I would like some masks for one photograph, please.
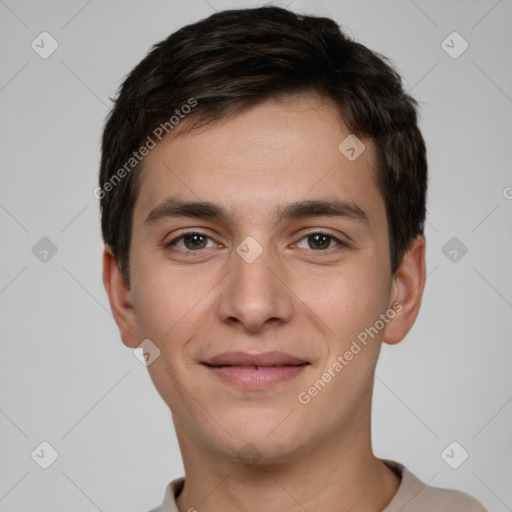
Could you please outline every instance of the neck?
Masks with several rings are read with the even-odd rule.
[[[373,455],[370,436],[370,421],[368,416],[364,426],[360,422],[349,431],[330,437],[323,442],[283,462],[246,464],[218,454],[197,443],[176,419],[175,425],[185,468],[185,486],[176,501],[180,511],[199,510],[253,512],[264,510],[270,512],[316,510],[327,512],[371,512],[380,511],[384,509],[398,490],[400,479],[389,467]]]

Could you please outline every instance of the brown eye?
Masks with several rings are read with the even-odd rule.
[[[206,248],[209,241],[214,241],[209,237],[203,233],[195,232],[188,232],[190,233],[185,233],[168,243],[164,245],[166,249],[170,249],[175,246],[185,251],[191,252]]]
[[[205,247],[206,243],[207,237],[200,234],[192,234],[190,235],[185,235],[183,238],[185,247],[192,250],[197,249],[201,249]]]
[[[334,248],[338,246],[344,246],[345,244],[335,237],[327,233],[319,232],[315,232],[317,233],[312,233],[305,236],[299,241],[298,245],[300,248],[309,249],[320,252],[325,252],[329,249]],[[304,246],[303,241],[307,241],[307,246]]]
[[[309,247],[313,249],[325,249],[329,248],[330,243],[331,239],[328,235],[322,234],[314,234],[308,236]]]

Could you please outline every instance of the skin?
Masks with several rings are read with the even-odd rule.
[[[104,283],[124,345],[135,349],[143,339],[150,339],[162,353],[148,368],[156,388],[170,408],[184,463],[186,484],[177,501],[180,510],[217,511],[380,511],[389,503],[400,485],[400,479],[372,453],[370,424],[373,375],[382,342],[399,343],[413,325],[420,306],[425,278],[425,240],[417,236],[394,276],[390,271],[389,232],[383,198],[377,187],[373,168],[375,156],[371,142],[365,139],[366,150],[352,163],[337,148],[349,133],[332,102],[308,94],[262,103],[230,118],[165,139],[145,157],[141,186],[135,205],[130,254],[131,284],[126,286],[109,246],[104,251]],[[223,382],[200,362],[228,349],[256,353],[277,349],[311,362],[297,377],[264,390],[243,390]],[[350,218],[312,216],[275,223],[271,214],[276,206],[306,199],[340,199],[358,205],[367,215],[368,223]],[[150,211],[172,194],[185,200],[218,202],[233,214],[229,221],[182,217],[162,219],[148,227],[143,223]],[[323,375],[364,329],[373,325],[396,302],[402,308],[306,406],[296,398]],[[248,235],[262,247],[262,254],[249,264],[235,250]],[[200,249],[182,239],[166,249],[162,245],[189,231],[207,234]],[[348,244],[344,246],[328,238],[319,250],[311,239],[319,229]],[[247,465],[238,454],[243,446],[257,460]]]

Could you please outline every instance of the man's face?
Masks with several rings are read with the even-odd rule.
[[[130,258],[131,274],[130,298],[135,313],[139,340],[150,339],[162,353],[148,368],[153,382],[172,412],[179,437],[233,458],[246,443],[252,443],[264,461],[280,461],[320,443],[357,430],[370,413],[373,371],[386,328],[375,329],[376,322],[389,310],[393,297],[387,222],[384,202],[371,169],[374,157],[372,146],[365,141],[366,149],[352,162],[337,147],[349,135],[333,103],[307,95],[285,101],[270,101],[231,118],[162,141],[145,159],[141,185],[134,211]],[[222,209],[227,217],[187,216],[153,215],[145,222],[152,211],[171,197],[182,202],[210,202]],[[312,209],[302,208],[302,215],[285,215],[287,206],[304,201],[338,202],[339,215],[316,215]],[[374,327],[365,345],[358,340],[359,352],[352,343],[364,330]],[[326,372],[331,374],[313,392],[308,391]],[[289,356],[270,354],[277,351]]]

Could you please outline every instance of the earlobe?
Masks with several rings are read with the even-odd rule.
[[[104,249],[103,256],[103,283],[109,299],[110,307],[116,323],[120,331],[121,338],[124,344],[131,348],[135,348],[140,344],[135,313],[132,302],[130,290],[119,268],[111,247],[107,245]]]
[[[383,337],[383,341],[389,344],[395,344],[401,341],[409,331],[414,323],[418,314],[420,308],[425,282],[425,241],[422,236],[418,236],[411,245],[404,255],[402,262],[399,267],[394,276],[390,298],[390,303],[389,307],[395,311],[395,315],[387,326]]]

